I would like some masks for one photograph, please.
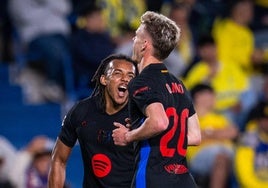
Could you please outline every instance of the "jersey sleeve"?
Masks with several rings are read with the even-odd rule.
[[[189,109],[188,107],[189,111],[189,117],[190,117],[196,113],[193,102],[191,95],[189,91],[188,89],[187,91],[187,89],[183,83],[181,84],[183,85],[185,92],[185,96],[189,102]]]
[[[136,104],[140,110],[141,112],[145,113],[145,110],[147,106],[153,103],[157,102],[161,102],[161,96],[159,92],[152,87],[151,82],[150,80],[137,80],[137,81],[133,83],[132,87],[130,92],[131,98]]]
[[[194,110],[194,106],[191,102],[189,109],[189,117],[190,117],[196,113],[195,108]]]
[[[64,118],[62,123],[62,127],[59,136],[58,136],[61,141],[66,145],[69,147],[73,147],[75,144],[77,140],[77,136],[75,128],[75,124],[73,119],[74,113],[76,106],[74,106],[67,114]]]

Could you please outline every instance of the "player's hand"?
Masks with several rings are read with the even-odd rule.
[[[125,120],[126,124],[125,126],[128,128],[131,128],[131,119],[130,118],[126,118]]]
[[[116,122],[114,122],[114,126],[118,127],[117,128],[113,130],[112,134],[113,140],[115,145],[124,146],[128,145],[128,143],[126,139],[126,134],[129,130],[130,129],[120,123]]]

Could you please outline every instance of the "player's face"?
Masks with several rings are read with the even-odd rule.
[[[136,31],[136,35],[133,39],[133,49],[132,60],[133,58],[136,62],[140,63],[143,56],[144,51],[145,37],[145,30],[144,25],[140,25],[140,26]]]
[[[109,68],[105,77],[104,84],[105,86],[106,84],[105,96],[106,94],[106,100],[108,104],[112,104],[114,107],[119,105],[123,105],[127,103],[128,97],[127,85],[132,78],[134,78],[135,74],[135,68],[133,64],[127,61],[123,60],[113,60],[109,65],[108,64]]]

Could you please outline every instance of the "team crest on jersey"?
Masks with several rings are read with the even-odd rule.
[[[112,132],[109,130],[103,130],[101,129],[98,131],[97,140],[99,143],[112,143]]]

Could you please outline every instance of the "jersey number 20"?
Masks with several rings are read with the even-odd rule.
[[[170,107],[166,109],[166,113],[170,121],[172,116],[173,118],[173,124],[171,129],[164,135],[162,137],[160,141],[160,151],[163,157],[173,157],[176,151],[177,151],[178,154],[182,156],[186,156],[186,149],[183,148],[185,140],[186,132],[186,122],[189,112],[189,110],[188,109],[184,109],[179,117],[175,108],[174,107]],[[174,136],[178,128],[180,128],[179,133],[177,148],[172,148],[168,147],[168,145],[171,140]],[[179,120],[180,122],[180,127],[179,124]]]

